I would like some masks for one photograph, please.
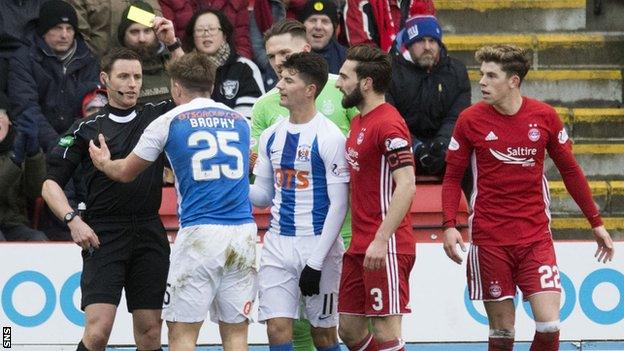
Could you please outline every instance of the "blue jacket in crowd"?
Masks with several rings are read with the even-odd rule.
[[[14,120],[27,119],[39,128],[38,132],[40,145],[45,152],[56,142],[58,135],[66,131],[72,124],[76,118],[81,118],[81,103],[85,94],[97,87],[99,79],[99,64],[80,36],[76,35],[77,46],[74,55],[65,69],[63,63],[41,37],[36,36],[33,47],[23,46],[15,53],[10,62],[8,92],[11,102],[11,114]]]

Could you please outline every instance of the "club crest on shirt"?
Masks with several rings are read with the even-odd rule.
[[[225,97],[227,99],[232,99],[237,95],[239,88],[239,82],[236,80],[225,80],[222,85],[221,88],[221,92]]]
[[[335,111],[335,107],[331,100],[327,99],[324,99],[320,107],[320,111],[326,116],[328,116],[332,115]]]
[[[535,128],[531,128],[530,130],[529,128],[528,136],[531,141],[536,142],[540,139],[540,134],[541,136],[539,129]]]
[[[366,128],[362,128],[356,140],[356,143],[359,145],[363,142],[364,138],[364,133],[366,130]]]
[[[501,296],[502,292],[502,290],[499,284],[498,285],[498,281],[496,281],[490,283],[489,291],[490,295],[494,298],[497,298]]]
[[[296,156],[296,160],[302,162],[306,162],[310,161],[311,147],[308,145],[299,145],[297,149]]]

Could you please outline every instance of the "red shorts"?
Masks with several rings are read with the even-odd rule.
[[[480,246],[472,244],[468,255],[467,274],[467,281],[470,298],[472,300],[497,301],[512,298],[516,295],[516,286],[521,290],[524,300],[534,294],[548,291],[561,292],[561,286],[554,248],[552,240],[543,240],[523,245],[507,246]]]
[[[338,312],[348,314],[374,316],[394,315],[410,313],[409,300],[409,276],[415,261],[415,255],[397,254],[388,254],[385,268],[374,270],[365,270],[363,264],[365,255],[344,253],[340,286],[338,298]]]

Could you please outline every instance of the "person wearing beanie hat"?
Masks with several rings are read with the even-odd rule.
[[[77,30],[78,26],[77,14],[72,6],[64,1],[60,0],[51,0],[46,2],[41,6],[37,23],[37,34],[43,37],[47,31],[58,25],[64,23],[71,25],[74,30]]]
[[[334,0],[309,0],[301,10],[298,18],[305,25],[307,39],[313,50],[325,58],[329,66],[329,73],[338,74],[340,68],[344,62],[346,57],[346,48],[337,42],[335,35],[336,27],[338,24],[338,14],[337,7]]]
[[[336,4],[333,0],[310,0],[305,3],[303,8],[299,11],[298,21],[305,22],[307,18],[313,15],[323,15],[327,16],[334,25],[338,25],[338,10]]]
[[[67,130],[76,118],[81,116],[81,101],[85,94],[97,87],[99,70],[98,63],[77,31],[77,16],[72,6],[61,0],[49,0],[41,5],[32,46],[23,46],[17,50],[11,59],[9,67],[8,92],[10,103],[10,111],[18,129],[38,132],[39,145],[45,153],[54,144],[59,134]],[[21,132],[15,136],[19,141]]]
[[[171,52],[167,49],[171,49],[176,55],[183,55],[182,51],[179,47],[177,39],[172,35],[171,42],[165,43],[158,40],[155,29],[133,21],[127,18],[131,7],[133,6],[148,12],[154,14],[153,8],[149,3],[142,1],[134,1],[123,11],[120,20],[117,33],[117,38],[121,46],[129,49],[135,52],[141,57],[143,72],[143,82],[139,99],[139,104],[151,102],[155,103],[171,98],[170,87],[170,80],[165,67],[166,62],[171,58]]]
[[[392,80],[388,95],[388,101],[396,107],[406,121],[412,135],[414,157],[417,175],[441,177],[444,173],[446,152],[455,123],[460,112],[470,105],[470,97],[471,89],[466,67],[463,63],[447,55],[443,42],[443,34],[439,21],[430,11],[419,12],[417,8],[412,17],[408,18],[404,29],[398,33],[394,47]],[[468,171],[463,190],[468,195],[471,191],[470,173]]]
[[[77,25],[77,18],[75,10],[67,3],[61,0],[51,0],[41,5],[39,16],[37,23],[37,31],[38,36],[42,37],[48,46],[58,55],[64,55],[75,49],[75,40]]]

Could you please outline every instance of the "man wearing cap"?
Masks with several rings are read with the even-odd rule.
[[[59,134],[67,130],[77,117],[81,116],[81,103],[84,96],[97,87],[99,70],[97,61],[87,47],[77,31],[77,20],[76,13],[70,5],[61,0],[51,0],[41,6],[34,43],[31,47],[24,46],[18,50],[10,61],[8,87],[8,91],[11,103],[11,113],[19,129],[33,134],[45,153],[52,146]],[[23,159],[23,151],[18,148],[15,153],[19,160]]]
[[[330,74],[338,74],[340,68],[344,62],[346,57],[346,48],[337,42],[335,36],[335,32],[338,21],[338,17],[337,6],[333,0],[311,0],[306,3],[299,13],[299,21],[303,23],[306,29],[306,36],[314,52],[324,57],[328,64]]]
[[[387,97],[388,102],[395,106],[406,121],[413,138],[413,149],[416,162],[417,174],[442,176],[444,169],[444,158],[454,125],[460,112],[470,105],[470,84],[465,65],[458,60],[447,56],[446,49],[442,41],[442,30],[436,17],[430,14],[419,15],[407,19],[405,28],[397,36],[393,59],[392,80]]]
[[[171,94],[169,90],[170,80],[165,68],[165,62],[171,58],[171,51],[178,54],[177,49],[181,46],[177,40],[170,46],[168,46],[157,39],[156,34],[152,28],[133,21],[127,18],[131,6],[137,7],[150,13],[154,14],[154,10],[151,5],[143,1],[134,1],[132,5],[127,7],[122,14],[118,28],[117,37],[120,45],[136,52],[142,58],[143,78],[143,83],[138,102],[140,105],[148,102],[158,102],[167,99],[171,99]]]

